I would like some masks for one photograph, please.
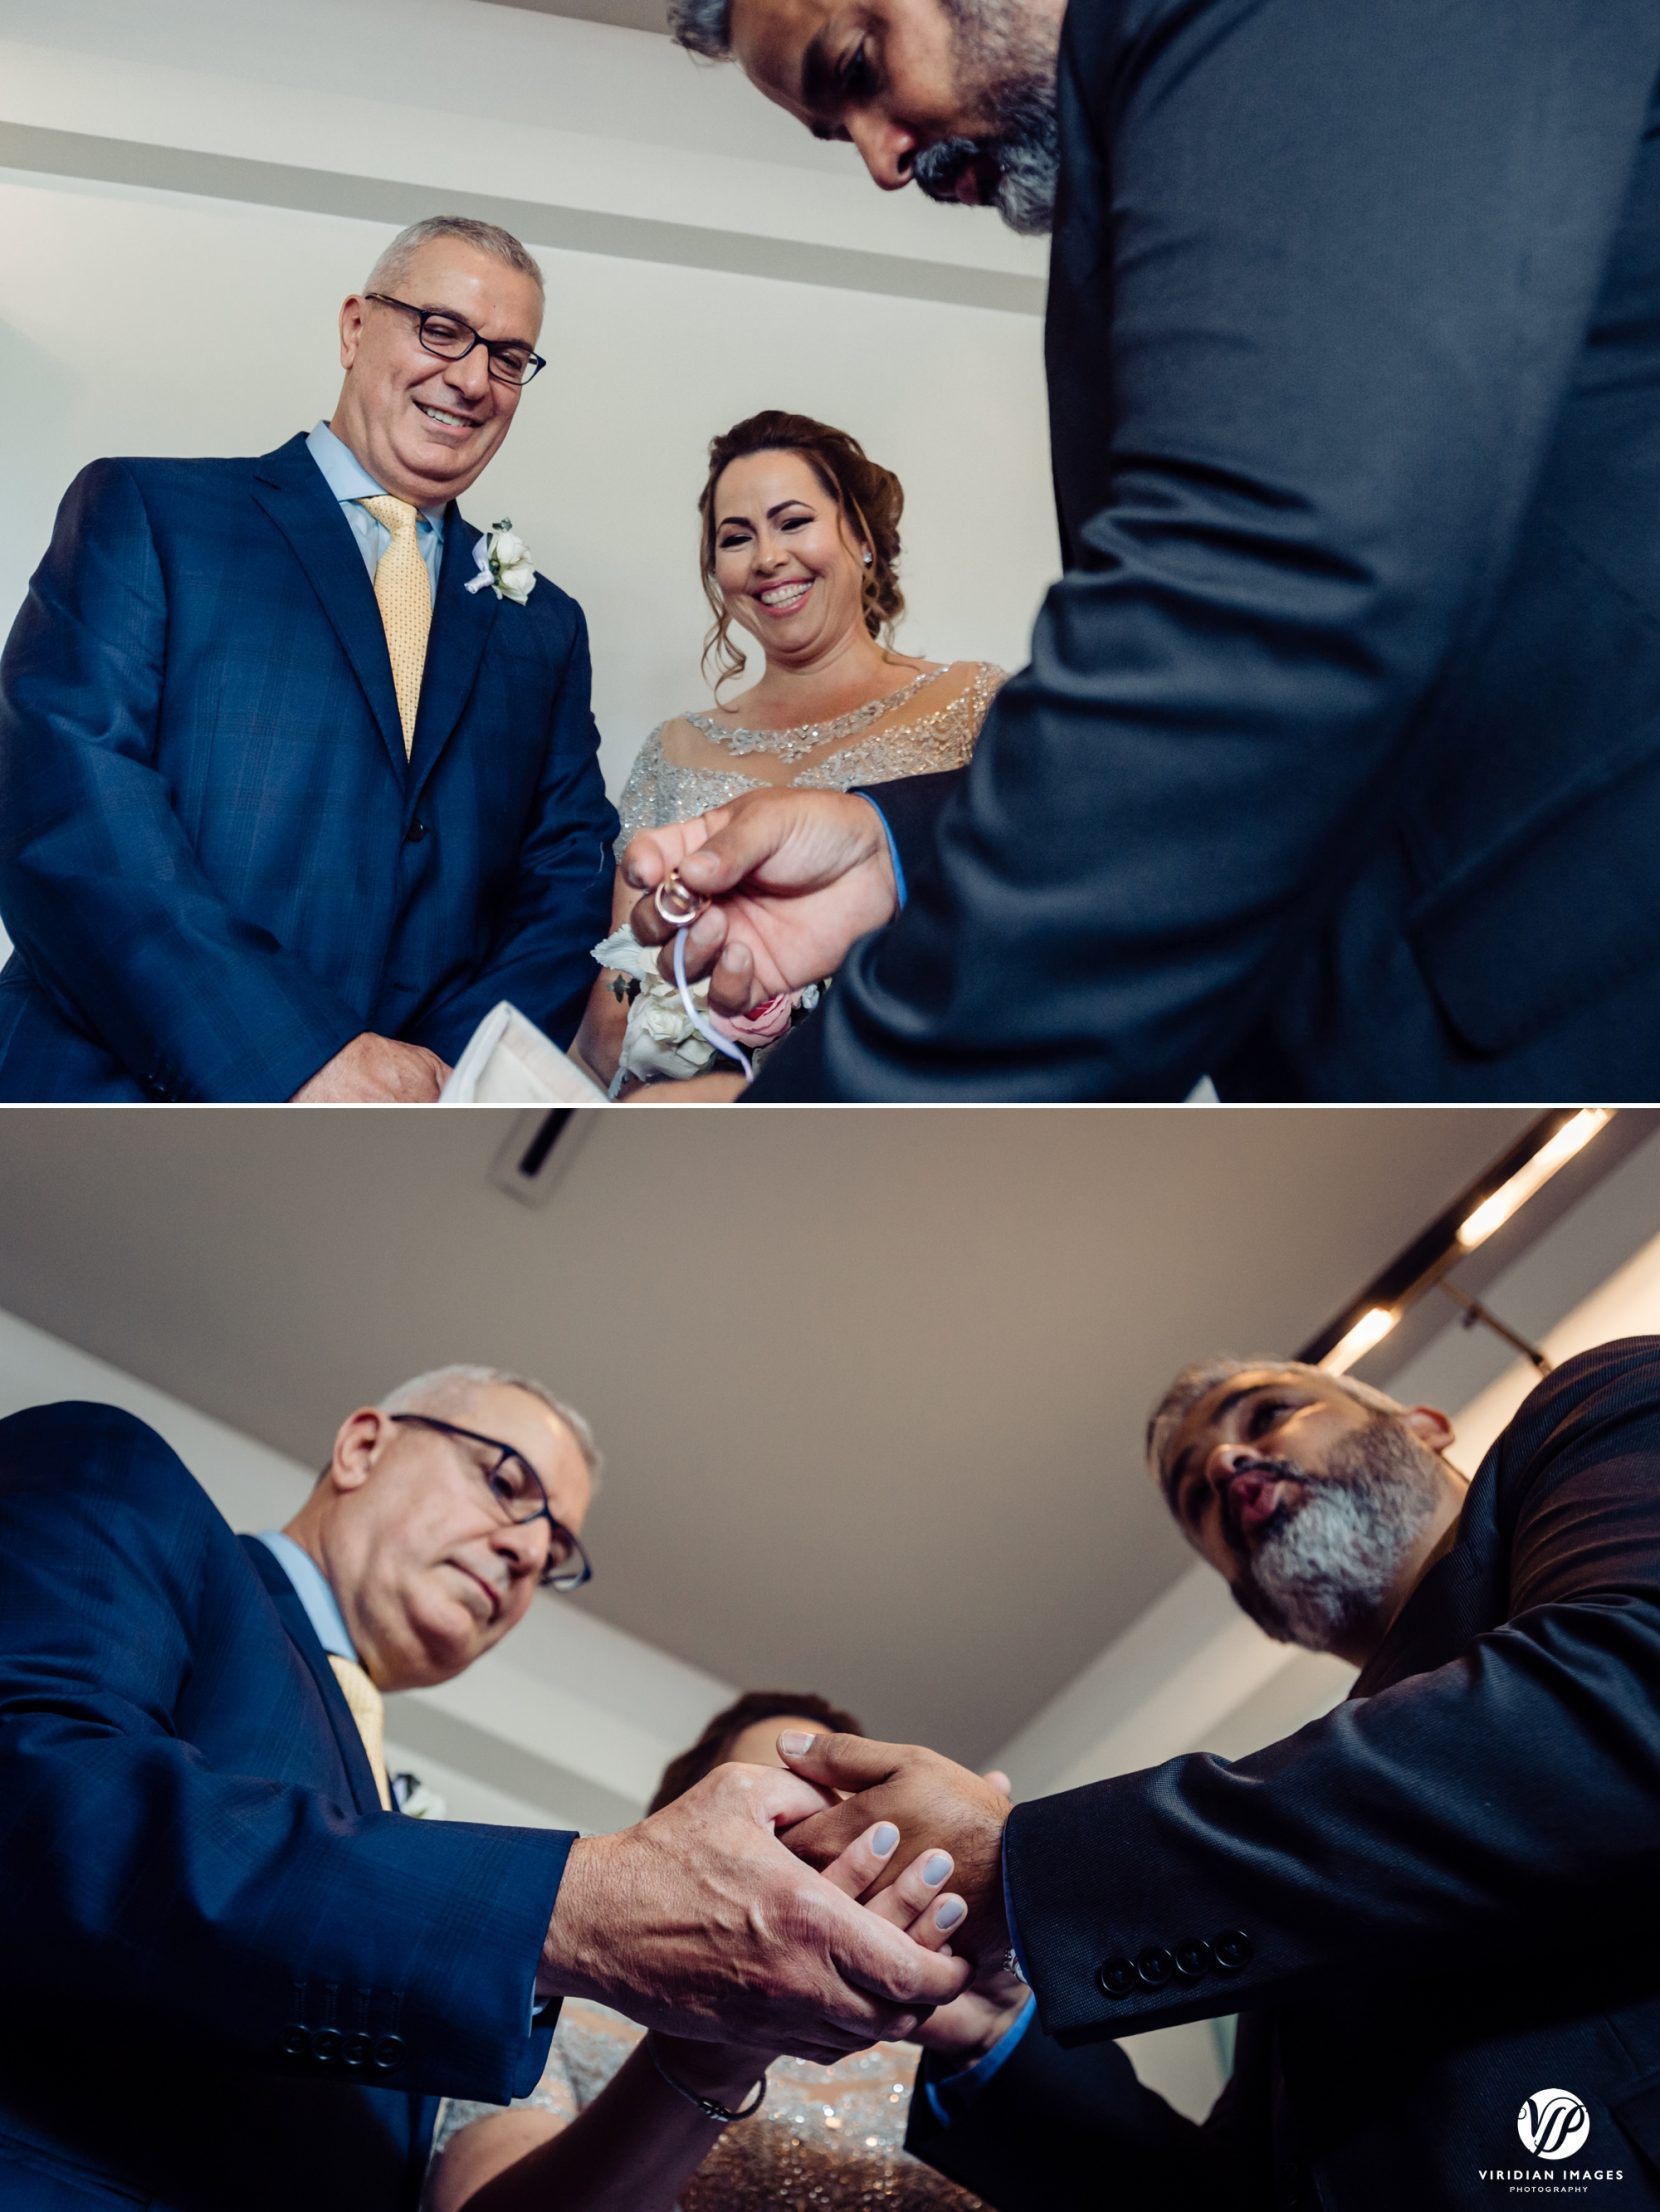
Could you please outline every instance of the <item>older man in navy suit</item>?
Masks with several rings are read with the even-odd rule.
[[[110,1405],[46,1405],[0,1421],[0,1945],[8,2002],[0,2033],[0,2202],[8,2212],[81,2212],[138,2202],[157,2212],[414,2212],[439,2093],[502,2101],[535,2086],[561,1997],[578,1993],[623,2005],[656,2033],[657,2062],[691,2095],[716,2095],[730,2061],[718,2038],[833,2057],[915,2022],[915,2007],[955,1996],[967,1971],[851,1899],[881,1862],[850,1860],[835,1882],[804,1875],[771,1828],[822,1804],[821,1792],[784,1772],[727,1766],[662,1813],[609,1837],[403,1818],[390,1805],[381,1739],[382,1694],[450,1679],[522,1621],[540,1584],[572,1589],[587,1575],[580,1537],[596,1455],[582,1419],[537,1383],[485,1368],[430,1372],[346,1417],[315,1490],[283,1531],[238,1539],[158,1434]]]
[[[585,624],[576,602],[522,563],[505,564],[455,506],[500,446],[535,370],[544,294],[538,265],[508,232],[462,218],[433,218],[400,234],[341,312],[342,389],[332,419],[259,460],[99,460],[73,484],[0,664],[0,912],[17,951],[0,978],[0,1100],[431,1100],[476,1021],[505,996],[561,1040],[573,1033],[592,972],[587,948],[608,927],[615,818],[598,769]]]

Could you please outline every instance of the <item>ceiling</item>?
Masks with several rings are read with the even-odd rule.
[[[483,0],[483,4],[511,6],[534,12],[562,16],[667,35],[668,0]]]
[[[533,1211],[486,1181],[512,1117],[497,1113],[7,1112],[0,1149],[0,1305],[314,1467],[343,1412],[411,1372],[458,1358],[537,1373],[594,1420],[611,1468],[589,1525],[598,1576],[578,1600],[620,1627],[735,1683],[812,1687],[854,1707],[874,1731],[984,1758],[1146,1607],[1189,1563],[1138,1465],[1148,1401],[1189,1355],[1298,1347],[1532,1119],[1511,1110],[1125,1111],[655,1113],[587,1115],[560,1144],[552,1199]]]

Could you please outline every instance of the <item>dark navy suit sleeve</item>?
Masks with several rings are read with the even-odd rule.
[[[1159,2207],[1161,2212],[1196,2212],[1222,2204],[1250,2212],[1262,2202],[1262,2161],[1249,2158],[1229,2121],[1234,2100],[1226,2094],[1202,2130],[1138,2082],[1128,2058],[1110,2043],[1065,2049],[1033,2027],[989,2083],[944,2124],[932,2108],[926,2089],[945,2069],[933,2055],[925,2055],[910,2108],[905,2147],[1000,2212],[1101,2212],[1102,2206]]]
[[[139,485],[124,463],[106,460],[84,469],[63,500],[52,540],[0,660],[0,915],[31,971],[69,1016],[120,1057],[139,1080],[170,1099],[234,1101],[285,1099],[364,1026],[330,987],[228,907],[200,868],[154,757],[168,615],[166,583]]]
[[[366,2077],[377,2086],[503,2101],[534,2086],[549,2039],[526,2032],[541,1947],[570,1844],[566,1834],[358,1813],[316,1791],[213,1765],[174,1728],[192,1671],[212,1666],[227,1610],[249,1602],[237,1543],[170,1449],[142,1423],[110,1406],[68,1405],[35,1409],[0,1423],[0,1939],[12,2003],[44,2017],[92,2017],[113,2005],[164,2032],[211,2038],[214,2052],[292,2071],[296,2054],[284,2048],[298,2008],[369,2029],[383,2061]],[[267,1694],[292,1692],[280,1675]]]
[[[1362,852],[1411,805],[1415,762],[1460,733],[1435,727],[1436,700],[1479,641],[1575,370],[1641,144],[1654,67],[1652,0],[1508,0],[1502,12],[1436,0],[1136,0],[1069,10],[1062,47],[1060,107],[1065,163],[1050,294],[1050,390],[1070,562],[1038,618],[1030,666],[1001,690],[939,836],[939,859],[890,928],[861,942],[817,1017],[775,1054],[755,1087],[761,1099],[1177,1098],[1224,1057],[1267,1003],[1279,962],[1331,906]]]
[[[591,667],[586,623],[579,607],[567,599],[569,634],[560,663],[550,670],[545,757],[532,821],[518,858],[516,895],[481,969],[421,1018],[411,1037],[453,1064],[480,1020],[505,998],[563,1047],[574,1037],[597,973],[589,949],[609,932],[618,817],[605,792],[591,707]],[[534,592],[524,612],[537,605]]]
[[[1660,1830],[1660,1733],[1653,1722],[1660,1675],[1660,1337],[1607,1346],[1567,1363],[1534,1393],[1477,1475],[1463,1512],[1482,1521],[1426,1574],[1380,1652],[1402,1675],[1237,1764],[1202,1754],[1016,1807],[1005,1838],[1010,1889],[1044,2027],[1063,2038],[1119,2035],[1223,2012],[1390,1989],[1530,1957],[1568,1959],[1604,1945],[1611,1916],[1644,1925],[1652,1907],[1653,1839]],[[1408,1673],[1412,1642],[1444,1608],[1458,1616],[1462,1577],[1499,1575],[1479,1592],[1480,1618],[1492,1621],[1449,1661]],[[1121,1962],[1226,1935],[1228,1971],[1142,1977]]]

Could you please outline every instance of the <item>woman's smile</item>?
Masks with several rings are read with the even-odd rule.
[[[794,613],[803,605],[816,580],[810,577],[797,577],[772,582],[756,588],[752,595],[763,611],[774,618]]]

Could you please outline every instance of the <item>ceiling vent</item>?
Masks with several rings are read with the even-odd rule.
[[[561,1108],[535,1110],[516,1115],[489,1171],[488,1182],[521,1203],[534,1208],[544,1206],[568,1171],[585,1138],[584,1124],[592,1117],[588,1110]]]

